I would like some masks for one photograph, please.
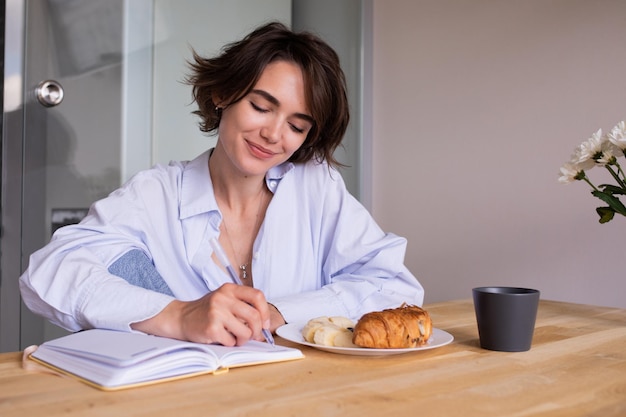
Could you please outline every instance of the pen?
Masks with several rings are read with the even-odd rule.
[[[210,240],[210,243],[217,257],[219,262],[225,267],[231,278],[233,282],[239,285],[243,285],[243,283],[234,269],[225,253],[223,249],[215,237]],[[267,329],[262,329],[263,336],[267,342],[273,346],[275,346],[275,343],[270,331]]]

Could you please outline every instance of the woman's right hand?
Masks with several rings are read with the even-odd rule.
[[[270,313],[268,304],[262,292],[251,287],[227,283],[215,291],[209,293],[199,299],[187,302],[175,300],[154,317],[130,325],[133,329],[150,334],[201,343],[218,343],[226,346],[241,345],[252,339],[263,341],[262,328],[270,329]]]

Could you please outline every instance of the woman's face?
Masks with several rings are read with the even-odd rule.
[[[313,124],[313,120],[305,101],[303,74],[299,66],[291,62],[283,61],[276,61],[267,65],[253,89],[243,99],[224,108],[219,128],[219,140],[228,158],[245,175],[263,175],[272,167],[287,161],[291,156],[304,142]]]

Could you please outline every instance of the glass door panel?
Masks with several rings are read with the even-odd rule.
[[[92,202],[105,196],[120,185],[120,136],[122,119],[121,106],[121,91],[123,48],[123,0],[77,0],[26,1],[24,92],[24,168],[23,172],[22,265],[26,266],[29,254],[46,244],[55,230],[63,225],[80,221]],[[45,339],[65,333],[55,327],[31,317],[24,307],[22,314],[22,344],[40,343],[42,331]]]

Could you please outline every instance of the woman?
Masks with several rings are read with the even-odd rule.
[[[273,330],[287,322],[302,322],[321,315],[338,315],[356,318],[369,311],[398,306],[403,302],[422,304],[424,290],[403,264],[406,240],[382,232],[364,208],[347,192],[333,155],[346,130],[349,118],[344,79],[336,53],[315,35],[292,32],[279,23],[269,23],[229,46],[216,58],[206,59],[194,54],[190,79],[202,131],[220,134],[215,148],[190,161],[155,167],[134,176],[126,185],[92,206],[88,215],[80,224],[60,228],[47,246],[33,254],[20,282],[23,299],[32,311],[71,331],[89,328],[104,328],[142,332],[197,342],[241,345],[252,338],[262,340],[262,329]],[[210,240],[216,237],[245,285],[234,284],[211,250]]]

